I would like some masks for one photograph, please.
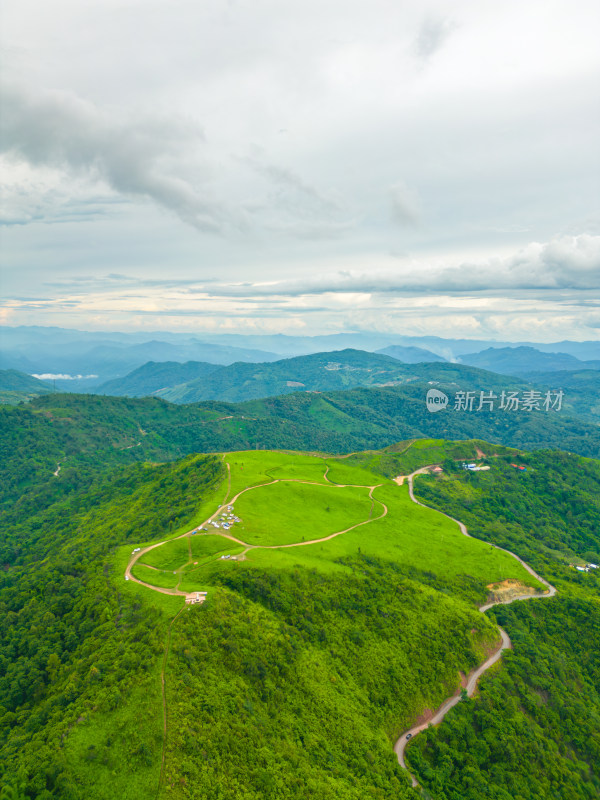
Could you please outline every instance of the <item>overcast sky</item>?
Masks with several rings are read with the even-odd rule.
[[[600,339],[600,7],[596,0],[464,0],[446,1],[262,0],[4,0],[2,16],[3,82],[2,91],[2,324],[49,325],[88,329],[311,334],[356,330],[511,340]]]

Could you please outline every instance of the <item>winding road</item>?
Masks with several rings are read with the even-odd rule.
[[[462,686],[436,710],[431,718],[404,731],[398,739],[394,747],[399,764],[409,772],[413,787],[420,785],[416,779],[408,769],[405,760],[405,750],[408,743],[420,732],[429,726],[441,723],[448,711],[461,700]],[[469,674],[465,688],[468,698],[474,694],[480,676],[501,659],[504,650],[512,648],[512,644],[508,634],[499,626],[498,628],[502,642],[486,661]],[[512,603],[517,600],[525,600],[549,598],[556,594],[556,588],[540,576],[517,555],[503,548],[491,545],[515,558],[533,577],[544,585],[547,590],[545,594],[526,594],[513,597],[509,599],[486,603],[478,608],[481,613],[496,605]],[[415,498],[413,484],[415,476],[426,473],[430,470],[432,465],[414,471],[410,475],[394,478],[400,486],[407,480],[411,500],[419,506],[441,514],[456,523],[464,536],[471,538],[464,523],[438,510],[425,505]]]
[[[325,481],[334,489],[346,488],[351,485],[357,488],[369,489],[369,497],[372,502],[369,518],[347,528],[318,539],[279,545],[253,545],[224,532],[216,532],[209,535],[218,535],[246,548],[237,558],[244,557],[248,551],[255,549],[284,549],[311,545],[328,541],[350,531],[380,519],[387,515],[388,509],[384,503],[373,498],[373,492],[380,484],[371,485],[341,484],[333,483],[327,476],[330,467],[327,467],[323,476]],[[190,536],[193,529],[173,539],[165,540],[145,547],[133,553],[125,571],[125,578],[152,590],[165,594],[187,598],[195,596],[196,592],[188,593],[180,590],[158,587],[143,581],[133,575],[132,570],[137,561],[148,552],[169,542]],[[228,491],[224,501],[210,517],[202,523],[202,526],[209,524],[225,511],[227,507],[234,504],[240,496],[249,491],[279,483],[296,483],[323,486],[321,482],[298,479],[274,479],[270,481],[248,487],[240,491],[232,498],[228,499],[231,482],[229,463],[227,464],[228,474]],[[372,512],[376,502],[382,507],[382,513],[376,517],[372,517]]]
[[[213,533],[247,548],[237,557],[242,557],[252,549],[284,549],[311,545],[326,541],[385,517],[388,512],[387,506],[373,497],[374,490],[382,484],[364,485],[356,488],[368,488],[372,504],[369,518],[343,530],[338,531],[322,538],[281,545],[252,545],[224,532]],[[399,764],[409,772],[413,787],[420,785],[407,768],[405,760],[405,748],[414,736],[429,726],[441,723],[448,711],[461,700],[462,686],[434,712],[431,718],[404,731],[394,745]],[[478,667],[471,672],[467,678],[465,689],[469,698],[474,694],[480,676],[501,659],[503,651],[512,647],[511,641],[507,633],[499,627],[501,642],[495,651]],[[509,599],[486,603],[478,609],[483,613],[495,605],[511,603],[517,600],[528,600],[554,597],[556,588],[540,576],[525,562],[515,554],[503,548],[491,545],[516,559],[532,576],[547,588],[544,594],[523,594]],[[197,592],[188,593],[175,589],[162,588],[147,583],[135,577],[132,573],[133,566],[146,553],[174,539],[169,539],[148,546],[133,553],[125,572],[125,578],[157,592],[174,596],[191,597]],[[242,489],[232,498],[228,500],[231,484],[230,467],[228,463],[228,491],[223,503],[202,525],[210,523],[238,500],[244,493],[281,482],[300,483],[323,486],[320,482],[297,479],[276,479]],[[471,538],[464,523],[438,510],[425,505],[414,497],[414,479],[417,475],[428,473],[433,464],[416,470],[409,475],[397,476],[394,480],[399,486],[408,483],[410,499],[419,506],[441,514],[457,524],[463,535]],[[162,674],[165,735],[166,741],[166,698],[164,688],[164,670],[169,646],[167,642]],[[346,488],[349,484],[337,484],[329,480],[327,466],[323,478],[333,488]],[[378,517],[371,517],[376,502],[383,508]],[[176,538],[189,537],[193,531],[189,530]],[[164,751],[159,788],[162,781],[164,762]]]

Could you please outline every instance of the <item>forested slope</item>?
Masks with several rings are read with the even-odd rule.
[[[123,570],[133,544],[175,535],[179,526],[197,524],[201,510],[222,503],[224,469],[218,457],[193,456],[170,465],[141,464],[109,470],[36,511],[26,496],[5,506],[4,517],[9,536],[2,553],[5,566],[0,597],[4,614],[0,644],[3,747],[0,753],[4,787],[17,787],[26,798],[148,798],[159,788],[163,745],[166,757],[160,796],[222,798],[303,798],[312,793],[325,798],[415,797],[405,773],[398,766],[391,747],[395,733],[424,707],[437,704],[456,686],[459,672],[468,672],[497,640],[496,629],[472,607],[472,597],[485,589],[474,581],[362,555],[356,545],[326,573],[292,561],[285,567],[240,562],[238,571],[213,572],[208,603],[179,614],[181,601],[123,581]],[[168,719],[166,740],[162,727],[161,669],[165,652],[169,653],[166,676]]]
[[[447,717],[443,725],[417,738],[407,752],[410,764],[436,800],[474,800],[487,795],[501,800],[558,798],[572,800],[600,797],[600,570],[578,573],[571,564],[600,563],[600,464],[563,453],[539,453],[490,459],[491,471],[475,473],[454,470],[447,461],[445,479],[420,478],[416,485],[421,500],[462,518],[472,534],[517,551],[558,588],[558,596],[543,603],[521,603],[493,608],[490,612],[511,636],[515,649],[504,656],[502,668],[483,677],[478,698],[459,705]],[[510,462],[527,467],[527,471],[515,469]]]
[[[416,487],[421,499],[467,522],[472,534],[513,549],[559,588],[557,598],[497,608],[482,616],[476,609],[486,591],[483,581],[435,551],[418,566],[419,546],[409,552],[412,527],[383,526],[379,553],[356,533],[306,558],[306,547],[269,561],[217,562],[207,572],[211,592],[205,605],[180,612],[182,601],[124,581],[123,572],[133,547],[190,529],[249,479],[250,457],[231,487],[220,456],[191,456],[171,464],[118,463],[144,448],[172,459],[175,447],[151,430],[172,407],[160,402],[77,400],[70,407],[40,406],[24,430],[21,469],[32,459],[33,472],[11,472],[10,439],[5,440],[9,481],[3,497],[0,664],[1,783],[29,800],[155,797],[165,756],[159,797],[258,800],[262,798],[416,798],[391,749],[395,736],[427,708],[435,708],[496,642],[495,616],[512,636],[514,649],[482,682],[479,699],[458,704],[439,728],[417,737],[407,751],[411,767],[435,800],[598,798],[600,639],[598,574],[577,572],[570,564],[592,560],[599,551],[600,469],[597,461],[557,452],[518,453],[486,442],[410,441],[385,449],[327,462],[334,483],[381,481],[431,463],[443,464],[443,478],[418,477]],[[291,463],[278,473],[279,454],[264,453],[266,483],[278,474],[295,474]],[[39,472],[39,463],[51,465],[69,444],[65,473]],[[167,727],[164,735],[160,676],[166,651]],[[475,458],[491,467],[488,472],[468,473],[460,464]],[[390,481],[374,495],[392,506],[390,492],[405,492]],[[43,454],[44,440],[38,433],[47,431],[57,451]],[[310,460],[299,455],[297,475]],[[445,547],[438,534],[431,547]],[[315,557],[332,559],[327,569]],[[132,449],[127,438],[145,442]]]
[[[14,408],[0,406],[0,505],[3,495],[39,487],[38,504],[50,501],[55,487],[48,479],[60,467],[61,480],[77,489],[96,469],[148,459],[158,461],[173,459],[194,452],[217,452],[245,449],[273,449],[312,450],[335,453],[385,447],[397,441],[431,436],[447,439],[482,439],[521,448],[557,447],[593,457],[600,456],[600,428],[558,412],[513,412],[428,413],[424,400],[426,387],[410,386],[404,388],[366,389],[320,394],[303,393],[240,404],[210,403],[176,406],[157,399],[133,399],[80,395],[51,395]]]
[[[112,562],[116,548],[144,536],[153,539],[191,521],[203,495],[210,495],[223,478],[223,466],[215,456],[192,456],[176,465],[160,466],[137,465],[96,477],[87,489],[59,498],[48,509],[22,515],[19,503],[4,512],[0,581],[0,723],[3,738],[0,759],[4,786],[21,786],[27,798],[75,798],[92,796],[84,788],[88,765],[103,765],[95,771],[97,797],[148,797],[156,787],[156,764],[162,745],[159,668],[172,601],[165,597],[164,606],[147,603],[133,588],[116,579]]]

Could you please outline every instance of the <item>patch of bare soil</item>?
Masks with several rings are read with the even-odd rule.
[[[508,579],[501,582],[490,584],[486,587],[489,592],[489,602],[505,602],[510,599],[524,595],[532,595],[536,594],[536,590],[532,587],[524,584],[519,581],[512,579]]]

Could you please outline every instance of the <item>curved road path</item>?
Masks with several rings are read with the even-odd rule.
[[[246,548],[240,556],[253,549],[281,549],[311,545],[331,539],[386,516],[388,512],[387,505],[373,498],[373,493],[379,484],[371,486],[361,486],[357,488],[369,488],[369,495],[374,507],[375,501],[381,505],[383,511],[379,516],[362,521],[348,528],[319,539],[282,545],[265,546],[249,544],[227,533],[214,534],[230,540]],[[394,747],[400,765],[408,771],[404,756],[406,746],[414,736],[431,725],[439,724],[451,708],[459,702],[461,697],[461,689],[459,689],[438,708],[430,719],[414,726],[403,732]],[[481,606],[478,611],[484,612],[495,605],[510,603],[516,600],[524,600],[548,598],[556,595],[556,589],[519,557],[506,549],[491,545],[515,558],[533,577],[545,586],[547,590],[545,594],[535,595],[527,594],[514,597],[510,599],[488,603]],[[479,677],[500,659],[504,650],[511,648],[511,641],[505,631],[499,627],[501,643],[485,662],[469,674],[465,688],[469,698],[474,693]],[[187,597],[188,593],[175,589],[160,588],[144,582],[134,576],[131,571],[135,563],[146,553],[174,539],[170,539],[150,545],[133,554],[126,568],[125,575],[127,579],[164,594]],[[457,524],[463,535],[471,538],[464,523],[442,512],[425,505],[415,498],[413,485],[415,476],[428,472],[432,465],[417,469],[409,475],[395,477],[395,482],[400,485],[407,481],[411,500],[418,505],[441,514]],[[240,496],[246,492],[281,482],[295,482],[322,486],[322,483],[297,479],[273,479],[272,481],[247,487],[222,504],[202,525],[210,523],[230,505],[234,504]],[[348,485],[335,484],[328,479],[329,466],[324,473],[324,480],[334,488],[344,488]],[[419,785],[414,776],[409,772],[414,787]],[[192,531],[188,531],[176,538],[183,538],[190,535]],[[228,463],[228,485],[230,488],[230,468]]]
[[[405,750],[408,743],[417,734],[431,725],[436,725],[440,723],[451,708],[460,702],[462,689],[459,689],[439,707],[431,718],[404,731],[396,742],[394,749],[400,765],[409,772],[413,787],[419,786],[416,779],[408,769],[405,760]],[[495,601],[483,605],[478,609],[482,613],[495,605],[512,603],[517,600],[525,600],[549,598],[556,594],[556,588],[540,576],[517,555],[503,548],[491,545],[515,558],[532,576],[546,587],[546,593],[534,595],[528,594],[516,596],[508,600]],[[504,650],[512,648],[511,641],[507,633],[499,627],[501,642],[497,649],[490,655],[486,661],[469,674],[465,690],[470,698],[473,694],[480,676],[484,673],[500,659]],[[442,512],[425,505],[415,498],[413,484],[415,476],[428,472],[432,465],[417,470],[407,476],[398,476],[395,480],[400,486],[407,480],[411,500],[418,505],[441,514],[456,523],[464,536],[471,538],[464,523]]]
[[[213,534],[229,540],[246,548],[239,556],[243,556],[252,549],[284,549],[310,545],[328,541],[352,530],[375,521],[387,515],[388,509],[386,505],[380,501],[373,498],[373,492],[380,484],[369,486],[351,484],[357,488],[368,488],[372,506],[369,518],[347,528],[328,535],[323,538],[287,544],[267,546],[263,545],[253,545],[239,539],[228,533],[220,532]],[[137,561],[148,552],[171,541],[190,536],[191,531],[187,531],[174,539],[165,540],[145,547],[134,553],[126,567],[125,574],[126,579],[158,592],[169,595],[186,597],[196,595],[196,592],[189,593],[176,589],[163,588],[146,583],[133,575],[132,569]],[[274,479],[271,481],[247,487],[236,494],[233,498],[226,500],[208,519],[203,522],[202,526],[211,522],[223,512],[229,505],[233,505],[241,495],[249,491],[282,482],[298,483],[323,486],[323,483],[299,479]],[[327,478],[328,466],[324,475],[325,482],[330,485],[332,489],[347,488],[350,484],[335,484]],[[376,517],[371,517],[375,502],[382,506],[382,513]],[[230,468],[228,463],[228,484],[230,487]]]

